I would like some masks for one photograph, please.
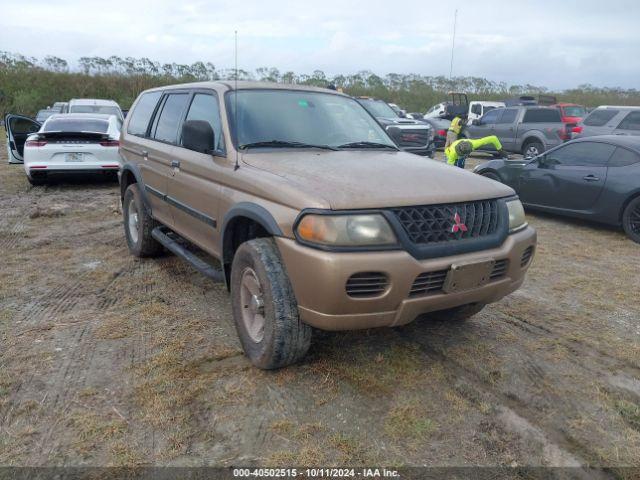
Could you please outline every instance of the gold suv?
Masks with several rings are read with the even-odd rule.
[[[143,91],[132,107],[122,128],[120,181],[126,240],[134,256],[154,256],[167,249],[190,262],[199,272],[228,285],[238,335],[249,359],[260,368],[276,368],[292,364],[304,356],[310,346],[312,327],[329,330],[346,330],[407,324],[426,311],[453,319],[466,318],[520,287],[536,247],[536,232],[526,224],[522,206],[513,190],[505,185],[435,161],[400,151],[378,122],[355,99],[334,91],[310,87],[243,82],[206,82],[165,87]],[[202,259],[194,245],[219,261],[220,268]]]

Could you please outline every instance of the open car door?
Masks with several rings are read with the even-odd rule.
[[[23,163],[24,145],[28,136],[39,131],[41,124],[33,119],[25,116],[9,114],[4,119],[8,157],[8,163]]]

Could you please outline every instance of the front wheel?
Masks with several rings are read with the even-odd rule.
[[[623,228],[628,237],[636,243],[640,243],[640,197],[635,197],[627,206],[623,212],[622,219]]]
[[[270,238],[260,238],[244,242],[236,252],[233,260],[231,272],[231,296],[234,321],[239,338],[246,355],[255,366],[264,369],[275,369],[287,366],[295,363],[304,357],[309,348],[311,340],[311,327],[300,320],[295,296],[274,240]]]

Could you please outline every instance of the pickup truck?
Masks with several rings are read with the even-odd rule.
[[[516,153],[521,153],[526,157],[533,157],[570,139],[570,134],[562,121],[559,110],[554,108],[534,106],[517,106],[491,110],[478,120],[475,120],[462,131],[461,137],[476,139],[491,135],[497,136],[502,144],[505,151]]]

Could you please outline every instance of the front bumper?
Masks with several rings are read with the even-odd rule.
[[[330,252],[318,250],[301,245],[293,240],[281,237],[276,240],[295,293],[301,317],[304,322],[317,328],[328,330],[348,330],[401,325],[412,321],[421,314],[473,303],[493,303],[519,288],[523,281],[531,260],[521,267],[521,259],[526,249],[536,245],[536,231],[528,227],[508,237],[499,248],[426,260],[417,260],[405,251],[367,252]],[[485,259],[508,260],[508,265],[504,275],[478,288],[454,293],[436,292],[418,296],[410,296],[410,290],[417,276],[426,272],[433,272],[449,269],[453,263],[480,261]],[[388,288],[380,296],[363,298],[349,297],[345,288],[347,281],[353,274],[363,272],[382,272],[389,278]]]

